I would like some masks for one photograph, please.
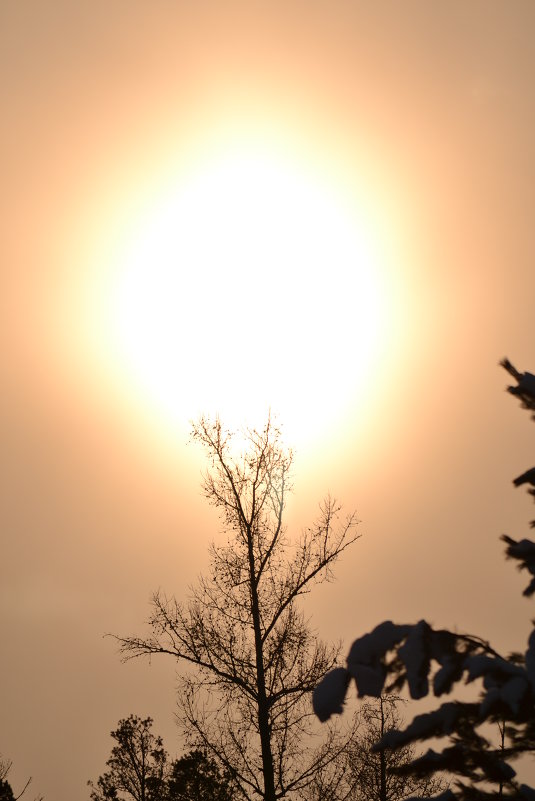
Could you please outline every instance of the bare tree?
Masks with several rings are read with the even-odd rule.
[[[405,703],[399,696],[387,694],[371,701],[362,703],[353,717],[351,725],[354,736],[338,759],[331,762],[326,772],[317,776],[313,784],[303,796],[303,801],[404,801],[408,799],[425,798],[431,794],[446,789],[447,785],[440,777],[406,775],[402,770],[416,758],[415,747],[409,745],[394,751],[386,748],[378,749],[373,748],[388,732],[399,728],[402,722],[398,709],[399,704]]]
[[[425,798],[446,788],[446,783],[436,776],[416,776],[404,773],[402,769],[416,758],[415,746],[407,745],[395,751],[384,748],[373,751],[373,746],[383,738],[387,732],[398,729],[403,722],[396,707],[402,700],[396,695],[382,695],[375,701],[363,703],[360,710],[355,743],[349,750],[347,756],[347,779],[351,790],[348,797],[352,801],[402,801],[409,798]]]
[[[343,745],[343,739],[332,729],[319,747],[313,737],[319,737],[312,714],[310,693],[325,672],[335,665],[340,648],[323,645],[312,630],[297,602],[314,584],[331,579],[334,561],[359,537],[354,531],[357,521],[353,514],[339,522],[340,507],[330,497],[325,500],[318,520],[293,544],[287,536],[283,518],[291,481],[292,454],[282,447],[280,433],[269,418],[263,430],[246,432],[246,449],[237,455],[233,436],[219,423],[202,418],[193,430],[193,439],[205,447],[212,467],[203,478],[204,496],[217,508],[228,536],[226,544],[210,545],[210,573],[198,581],[185,605],[158,592],[152,597],[151,636],[118,638],[124,658],[166,653],[193,669],[181,672],[178,720],[191,742],[213,754],[231,774],[244,798],[258,797],[270,801],[298,793]]]

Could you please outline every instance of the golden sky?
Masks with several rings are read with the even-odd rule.
[[[320,498],[329,491],[360,516],[363,537],[338,566],[338,581],[309,599],[309,609],[324,636],[347,641],[388,617],[408,623],[420,618],[487,636],[502,650],[522,647],[533,612],[521,595],[522,579],[503,560],[498,535],[526,536],[530,500],[509,483],[532,463],[530,421],[503,392],[507,377],[495,365],[506,354],[521,369],[535,369],[532,326],[534,292],[535,124],[535,5],[529,0],[365,2],[338,0],[220,2],[4,0],[0,5],[1,186],[0,190],[1,492],[0,630],[2,634],[0,753],[12,759],[14,790],[33,774],[35,790],[56,801],[87,797],[86,780],[101,773],[110,750],[109,731],[128,714],[151,715],[170,752],[180,752],[173,724],[174,664],[121,664],[105,631],[139,632],[152,590],[162,587],[180,597],[206,564],[206,546],[220,527],[200,496],[201,455],[188,445],[188,421],[205,408],[240,417],[273,407],[296,449],[295,494],[288,521],[298,530],[314,518]]]

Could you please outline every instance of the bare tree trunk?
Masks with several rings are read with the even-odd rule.
[[[501,751],[503,752],[505,748],[505,733],[506,729],[505,722],[505,717],[502,722],[498,724],[501,737]],[[503,781],[500,781],[499,786],[499,791],[498,795],[501,797],[503,794]]]
[[[386,771],[386,759],[384,749],[380,749],[380,801],[387,801]],[[385,718],[383,700],[381,695],[380,700],[381,728],[381,739],[383,738],[385,731]]]
[[[253,547],[253,538],[250,525],[247,529],[252,618],[254,631],[256,668],[256,676],[258,699],[258,722],[261,747],[264,787],[264,801],[276,801],[273,758],[271,746],[271,737],[269,721],[269,712],[266,689],[263,646],[256,574]]]

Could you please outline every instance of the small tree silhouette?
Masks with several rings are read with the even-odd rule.
[[[199,750],[194,750],[175,761],[172,765],[167,785],[167,801],[208,801],[232,801],[235,797],[231,778],[220,771],[215,762],[208,757],[205,753]]]
[[[167,754],[163,747],[162,739],[151,732],[152,718],[142,719],[133,714],[126,719],[119,720],[117,729],[111,732],[111,736],[117,743],[112,749],[110,757],[106,763],[109,770],[98,778],[96,785],[90,780],[87,784],[92,788],[90,796],[93,801],[107,801],[118,799],[133,799],[133,801],[160,801],[165,796],[167,773]]]
[[[16,797],[8,780],[8,776],[12,766],[12,761],[8,759],[5,759],[0,756],[0,801],[18,801],[24,794],[32,782],[32,777],[30,776]],[[43,801],[43,797],[39,795],[33,801]]]

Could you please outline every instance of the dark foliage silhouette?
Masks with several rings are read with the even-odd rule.
[[[446,771],[456,778],[453,786],[436,798],[483,801],[498,796],[508,799],[535,801],[535,790],[517,781],[512,761],[535,749],[535,630],[531,633],[525,653],[502,656],[480,637],[433,629],[424,619],[416,624],[398,625],[387,620],[353,643],[347,659],[347,668],[338,668],[327,674],[314,692],[314,708],[321,721],[342,712],[349,681],[355,680],[359,696],[379,696],[384,692],[400,691],[406,684],[413,699],[426,697],[430,690],[438,697],[451,693],[459,682],[469,683],[481,678],[482,686],[480,697],[473,701],[454,700],[444,703],[433,711],[418,716],[404,729],[388,732],[374,745],[374,750],[389,748],[395,751],[419,741],[424,742],[432,738],[447,738],[447,744],[438,751],[431,749],[397,770],[402,775],[427,777],[438,771]],[[520,372],[505,358],[501,364],[517,382],[507,389],[528,410],[535,412],[535,375]],[[506,555],[535,577],[535,543],[526,539],[517,541],[505,535]],[[504,743],[494,747],[488,736],[488,723],[499,726]],[[523,593],[530,597],[535,591],[534,577]]]
[[[168,755],[163,747],[162,739],[154,735],[151,730],[153,721],[150,717],[142,719],[135,715],[131,715],[126,719],[119,721],[117,729],[111,732],[111,736],[116,742],[106,763],[108,770],[98,778],[97,783],[89,781],[91,801],[107,801],[111,799],[133,799],[133,801],[159,801],[165,797]]]
[[[116,730],[110,733],[116,743],[106,764],[109,770],[98,778],[96,785],[90,781],[91,792],[90,797],[95,801],[134,799],[138,801],[215,801],[231,801],[235,798],[231,778],[220,771],[215,762],[200,750],[195,750],[170,762],[161,737],[154,735],[151,730],[153,722],[151,718],[142,719],[135,715],[131,715],[126,719],[120,720]]]
[[[12,790],[11,786],[7,780],[8,779],[0,779],[0,801],[15,801],[15,797]]]
[[[26,792],[32,781],[32,777],[30,776],[19,793],[15,795],[8,779],[8,776],[12,767],[12,761],[8,759],[5,759],[0,756],[0,801],[18,801]],[[37,796],[34,801],[43,801],[43,796]]]
[[[224,774],[218,767],[214,760],[209,759],[205,753],[199,750],[194,750],[173,762],[167,784],[167,801],[189,801],[193,799],[197,801],[232,801],[236,796],[230,776]]]

